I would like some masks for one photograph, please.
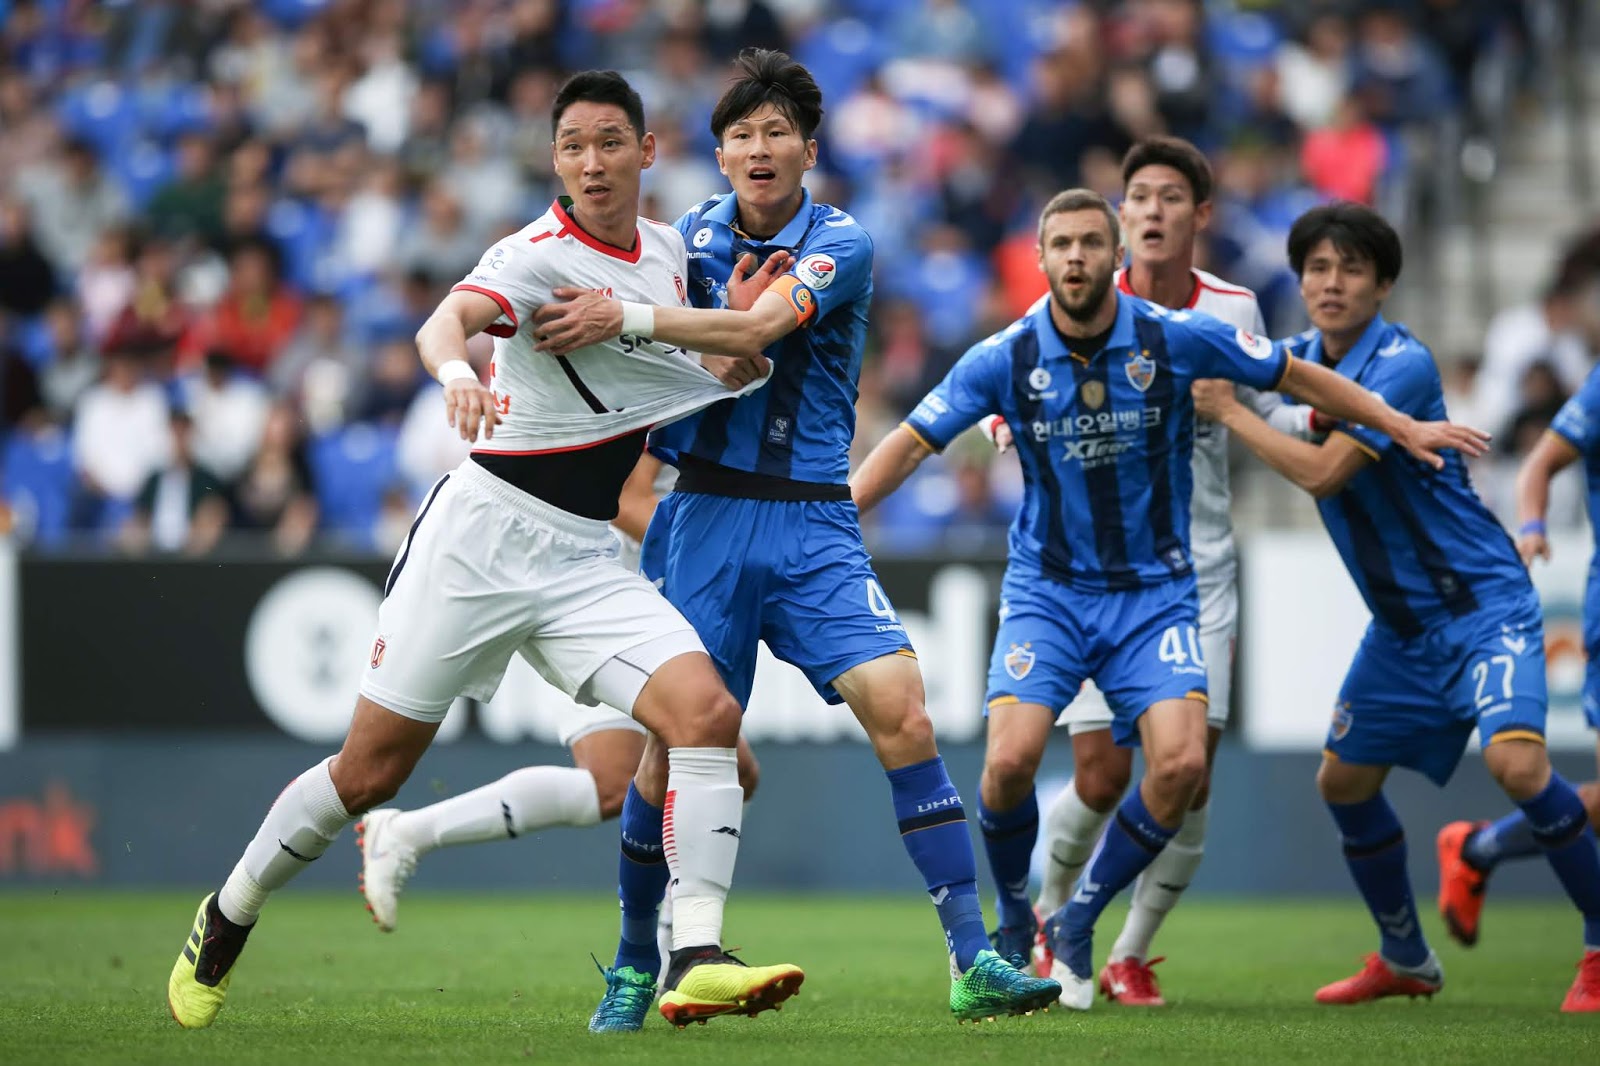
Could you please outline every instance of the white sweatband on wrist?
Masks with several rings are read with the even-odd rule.
[[[621,333],[647,339],[653,338],[655,325],[655,309],[653,305],[621,301],[622,317]]]
[[[479,380],[478,374],[465,360],[455,359],[445,362],[438,368],[437,379],[441,385],[448,385],[451,381],[471,378],[474,382]]]

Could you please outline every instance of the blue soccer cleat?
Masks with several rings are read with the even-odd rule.
[[[630,966],[618,968],[600,968],[608,988],[589,1022],[589,1031],[595,1033],[640,1031],[654,999],[656,982],[653,975],[642,973]]]

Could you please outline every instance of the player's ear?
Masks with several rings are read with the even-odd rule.
[[[803,169],[808,171],[814,168],[818,160],[818,143],[814,138],[808,140],[806,144],[806,151],[804,159]]]
[[[1388,279],[1379,283],[1376,287],[1374,295],[1377,302],[1380,306],[1386,301],[1392,290],[1395,283],[1395,279]]]
[[[1197,231],[1206,229],[1212,217],[1213,211],[1212,201],[1208,200],[1197,205],[1195,211],[1196,227]]]
[[[1038,269],[1041,274],[1048,274],[1046,267],[1044,247],[1042,243],[1036,243],[1035,252],[1036,250],[1036,258]]]
[[[720,145],[715,150],[715,156],[719,172],[725,177],[729,174],[724,159],[723,151]]]
[[[653,164],[656,154],[656,140],[652,132],[646,132],[641,139],[641,146],[642,156],[641,169],[649,169]]]

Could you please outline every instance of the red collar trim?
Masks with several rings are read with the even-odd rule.
[[[552,211],[561,224],[561,229],[557,236],[572,236],[585,245],[601,253],[630,264],[637,264],[642,253],[642,242],[636,225],[632,249],[626,249],[601,241],[586,231],[574,221],[559,198],[552,203]]]
[[[1185,309],[1193,309],[1197,304],[1200,295],[1204,287],[1198,274],[1191,269],[1193,284],[1191,292],[1184,306]],[[1131,284],[1128,279],[1128,270],[1122,270],[1117,273],[1117,287],[1119,291],[1127,295],[1143,298],[1131,288]]]

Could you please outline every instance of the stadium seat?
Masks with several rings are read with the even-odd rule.
[[[360,545],[368,545],[384,494],[396,477],[396,428],[356,423],[320,436],[310,444],[310,459],[323,528],[340,539]]]

